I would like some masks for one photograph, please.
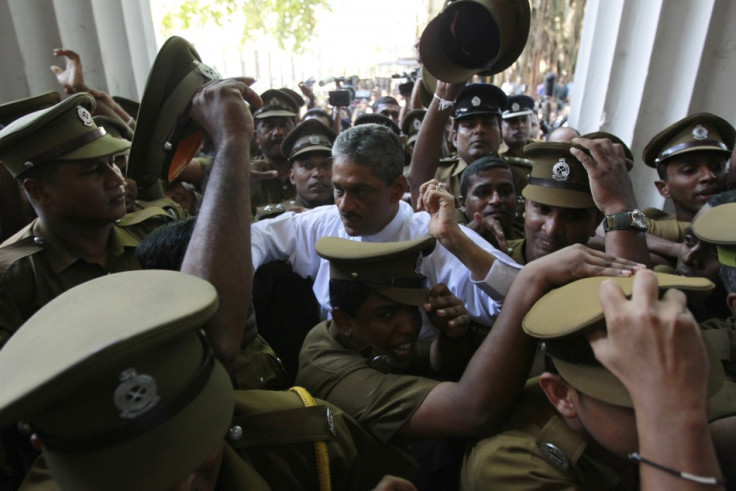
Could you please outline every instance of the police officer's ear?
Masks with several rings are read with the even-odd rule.
[[[661,196],[665,198],[669,198],[671,197],[670,192],[668,186],[668,182],[663,180],[655,180],[654,183],[657,189]]]
[[[548,372],[544,372],[539,379],[540,386],[550,402],[561,415],[566,418],[572,419],[577,417],[576,404],[577,406],[577,391],[563,380],[559,375]]]
[[[29,197],[35,202],[44,205],[48,205],[50,197],[47,192],[48,184],[46,180],[33,177],[29,177],[23,180],[22,185],[23,188]]]
[[[333,320],[338,329],[342,335],[346,338],[350,338],[352,334],[352,317],[346,312],[338,307],[334,307],[331,312]]]
[[[292,166],[289,171],[289,180],[292,185],[295,185],[294,168],[293,166],[297,164],[292,164]]]
[[[728,294],[726,301],[728,307],[733,315],[736,316],[736,292]]]

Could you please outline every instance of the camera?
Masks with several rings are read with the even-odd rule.
[[[340,90],[329,91],[328,96],[328,103],[332,106],[349,106],[351,102],[352,98],[352,90],[342,89]]]

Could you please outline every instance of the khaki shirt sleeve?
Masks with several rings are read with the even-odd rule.
[[[461,474],[461,490],[509,490],[513,491],[528,490],[574,490],[581,489],[564,472],[553,465],[538,452],[534,439],[524,435],[501,434],[482,440],[468,452],[463,463]]]

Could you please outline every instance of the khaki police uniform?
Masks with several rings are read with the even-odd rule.
[[[555,411],[538,385],[538,379],[534,378],[528,382],[512,414],[511,418],[499,435],[479,441],[469,449],[464,460],[461,481],[461,490],[521,490],[544,489],[571,490],[610,490],[625,489],[617,472],[609,463],[610,459],[600,449],[590,445],[580,434],[572,430]]]
[[[267,179],[251,182],[251,206],[254,210],[272,204],[281,203],[295,198],[296,194],[296,189],[287,176],[286,178],[277,177],[273,179]],[[251,161],[251,171],[264,172],[274,170],[272,166],[264,160]]]
[[[372,344],[357,349],[345,339],[334,321],[329,320],[316,325],[306,337],[300,355],[297,382],[315,394],[340,407],[352,416],[380,441],[406,449],[410,443],[397,434],[440,381],[434,379],[429,360],[429,343],[414,339],[414,353],[409,366],[400,370],[394,366],[391,357]],[[418,307],[426,301],[429,290],[424,287],[426,278],[417,272],[417,263],[434,249],[435,240],[430,237],[401,242],[379,243],[358,242],[332,237],[324,237],[317,242],[315,249],[320,256],[330,261],[330,279],[360,284],[400,304]],[[444,479],[448,470],[455,478],[457,461],[443,439],[429,439],[421,442],[411,440],[413,452],[421,466],[420,476],[424,479]]]
[[[453,156],[445,158],[440,158],[434,178],[440,182],[445,184],[447,189],[453,196],[457,197],[461,196],[461,180],[462,172],[468,167],[468,163],[458,156]]]
[[[308,209],[306,205],[297,196],[292,199],[285,200],[279,203],[262,206],[257,207],[255,213],[253,220],[257,221],[265,219],[273,218],[287,211],[293,211],[294,208],[301,209]]]
[[[282,202],[294,198],[297,191],[288,178],[276,178],[251,182],[251,205],[254,210],[258,207]],[[298,111],[296,104],[289,94],[279,89],[269,89],[261,94],[264,105],[253,114],[257,126],[258,120],[272,117],[279,117],[296,118]],[[251,170],[263,172],[274,170],[270,163],[264,160],[256,160],[251,162]]]
[[[526,239],[517,239],[513,240],[507,241],[507,254],[515,261],[519,264],[524,265],[526,264]]]
[[[440,382],[426,377],[431,375],[428,369],[428,345],[420,342],[417,348],[417,362],[414,370],[406,373],[393,373],[387,359],[370,349],[358,352],[345,345],[339,338],[339,332],[333,321],[327,320],[315,326],[306,337],[300,355],[300,363],[296,383],[309,389],[315,396],[323,398],[342,408],[354,417],[382,442],[395,441],[398,430],[407,422],[429,393]],[[398,440],[401,445],[406,443]]]
[[[523,213],[524,209],[524,199],[520,191],[525,187],[534,162],[527,158],[515,156],[509,148],[506,152],[500,152],[500,156],[508,162],[511,169],[514,180],[515,188],[519,199],[517,209],[520,217]],[[509,97],[506,107],[502,114],[502,119],[505,120],[531,115],[534,110],[534,99],[525,95],[514,95]],[[536,140],[529,140],[526,144],[536,143]]]
[[[0,348],[7,340],[32,314],[63,292],[81,283],[111,273],[140,269],[140,265],[135,256],[136,245],[152,230],[171,220],[170,216],[162,210],[151,209],[145,216],[131,217],[126,215],[124,223],[113,225],[107,249],[112,260],[107,269],[99,265],[85,261],[77,250],[62,237],[48,230],[38,218],[0,246],[0,343]]]
[[[583,433],[574,430],[557,414],[539,386],[538,379],[531,379],[527,384],[511,418],[497,435],[480,441],[468,449],[461,476],[462,489],[625,489],[618,473],[609,463],[617,458],[601,446],[592,446]],[[580,333],[605,324],[598,296],[602,281],[611,280],[619,284],[627,297],[632,294],[633,278],[589,277],[550,291],[538,301],[524,318],[522,327],[527,334],[544,342],[543,348],[563,380],[582,394],[614,406],[633,408],[631,398],[621,382],[597,362],[587,340]],[[657,273],[659,288],[663,292],[669,288],[678,288],[692,298],[701,298],[711,291],[714,284],[703,278],[689,278]],[[709,396],[716,394],[723,383],[723,374],[718,359],[711,354],[708,387]]]
[[[289,160],[293,167],[297,158],[311,152],[317,152],[324,155],[329,155],[337,135],[334,131],[317,120],[311,119],[300,123],[287,135],[282,143],[281,148],[282,152]],[[283,200],[271,201],[264,205],[255,207],[254,220],[258,220],[274,217],[293,208],[309,209],[302,198],[297,194],[296,187],[292,185],[294,196],[290,196]],[[264,198],[260,196],[251,200],[254,204]],[[387,120],[393,124],[391,120],[380,115],[375,115]],[[259,165],[267,165],[265,161],[259,161]]]
[[[651,234],[673,242],[681,242],[684,240],[686,229],[690,226],[691,222],[681,221],[677,220],[675,216],[658,209],[650,207],[642,210],[647,218],[647,232]]]
[[[43,444],[43,458],[29,475],[23,489],[167,489],[188,475],[225,443],[225,454],[217,489],[328,489],[370,490],[386,472],[412,478],[413,467],[408,457],[373,438],[352,418],[333,405],[314,399],[300,387],[289,391],[233,391],[228,374],[213,355],[206,337],[200,330],[217,311],[217,293],[210,283],[194,276],[172,271],[149,270],[121,273],[98,278],[67,291],[38,312],[0,352],[2,387],[0,391],[0,420],[4,425],[22,418],[31,422]],[[47,361],[41,369],[27,370],[40,357]],[[105,317],[105,330],[89,320]],[[160,309],[161,296],[165,297],[168,309]],[[49,383],[57,389],[47,394]],[[38,343],[41,332],[46,342]]]
[[[236,390],[234,413],[224,440],[225,448],[216,490],[299,490],[308,491],[321,489],[314,449],[314,441],[325,441],[329,463],[330,481],[333,489],[346,490],[371,490],[387,473],[411,479],[415,477],[416,466],[405,452],[379,442],[352,418],[336,406],[315,398],[315,406],[306,407],[297,392],[288,391],[253,390]],[[20,487],[21,491],[43,491],[62,490],[53,478],[43,457],[39,457]]]

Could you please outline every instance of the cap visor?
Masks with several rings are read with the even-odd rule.
[[[58,158],[57,160],[64,161],[93,159],[113,155],[121,154],[129,150],[131,146],[130,142],[126,140],[115,138],[106,134],[92,142]]]

